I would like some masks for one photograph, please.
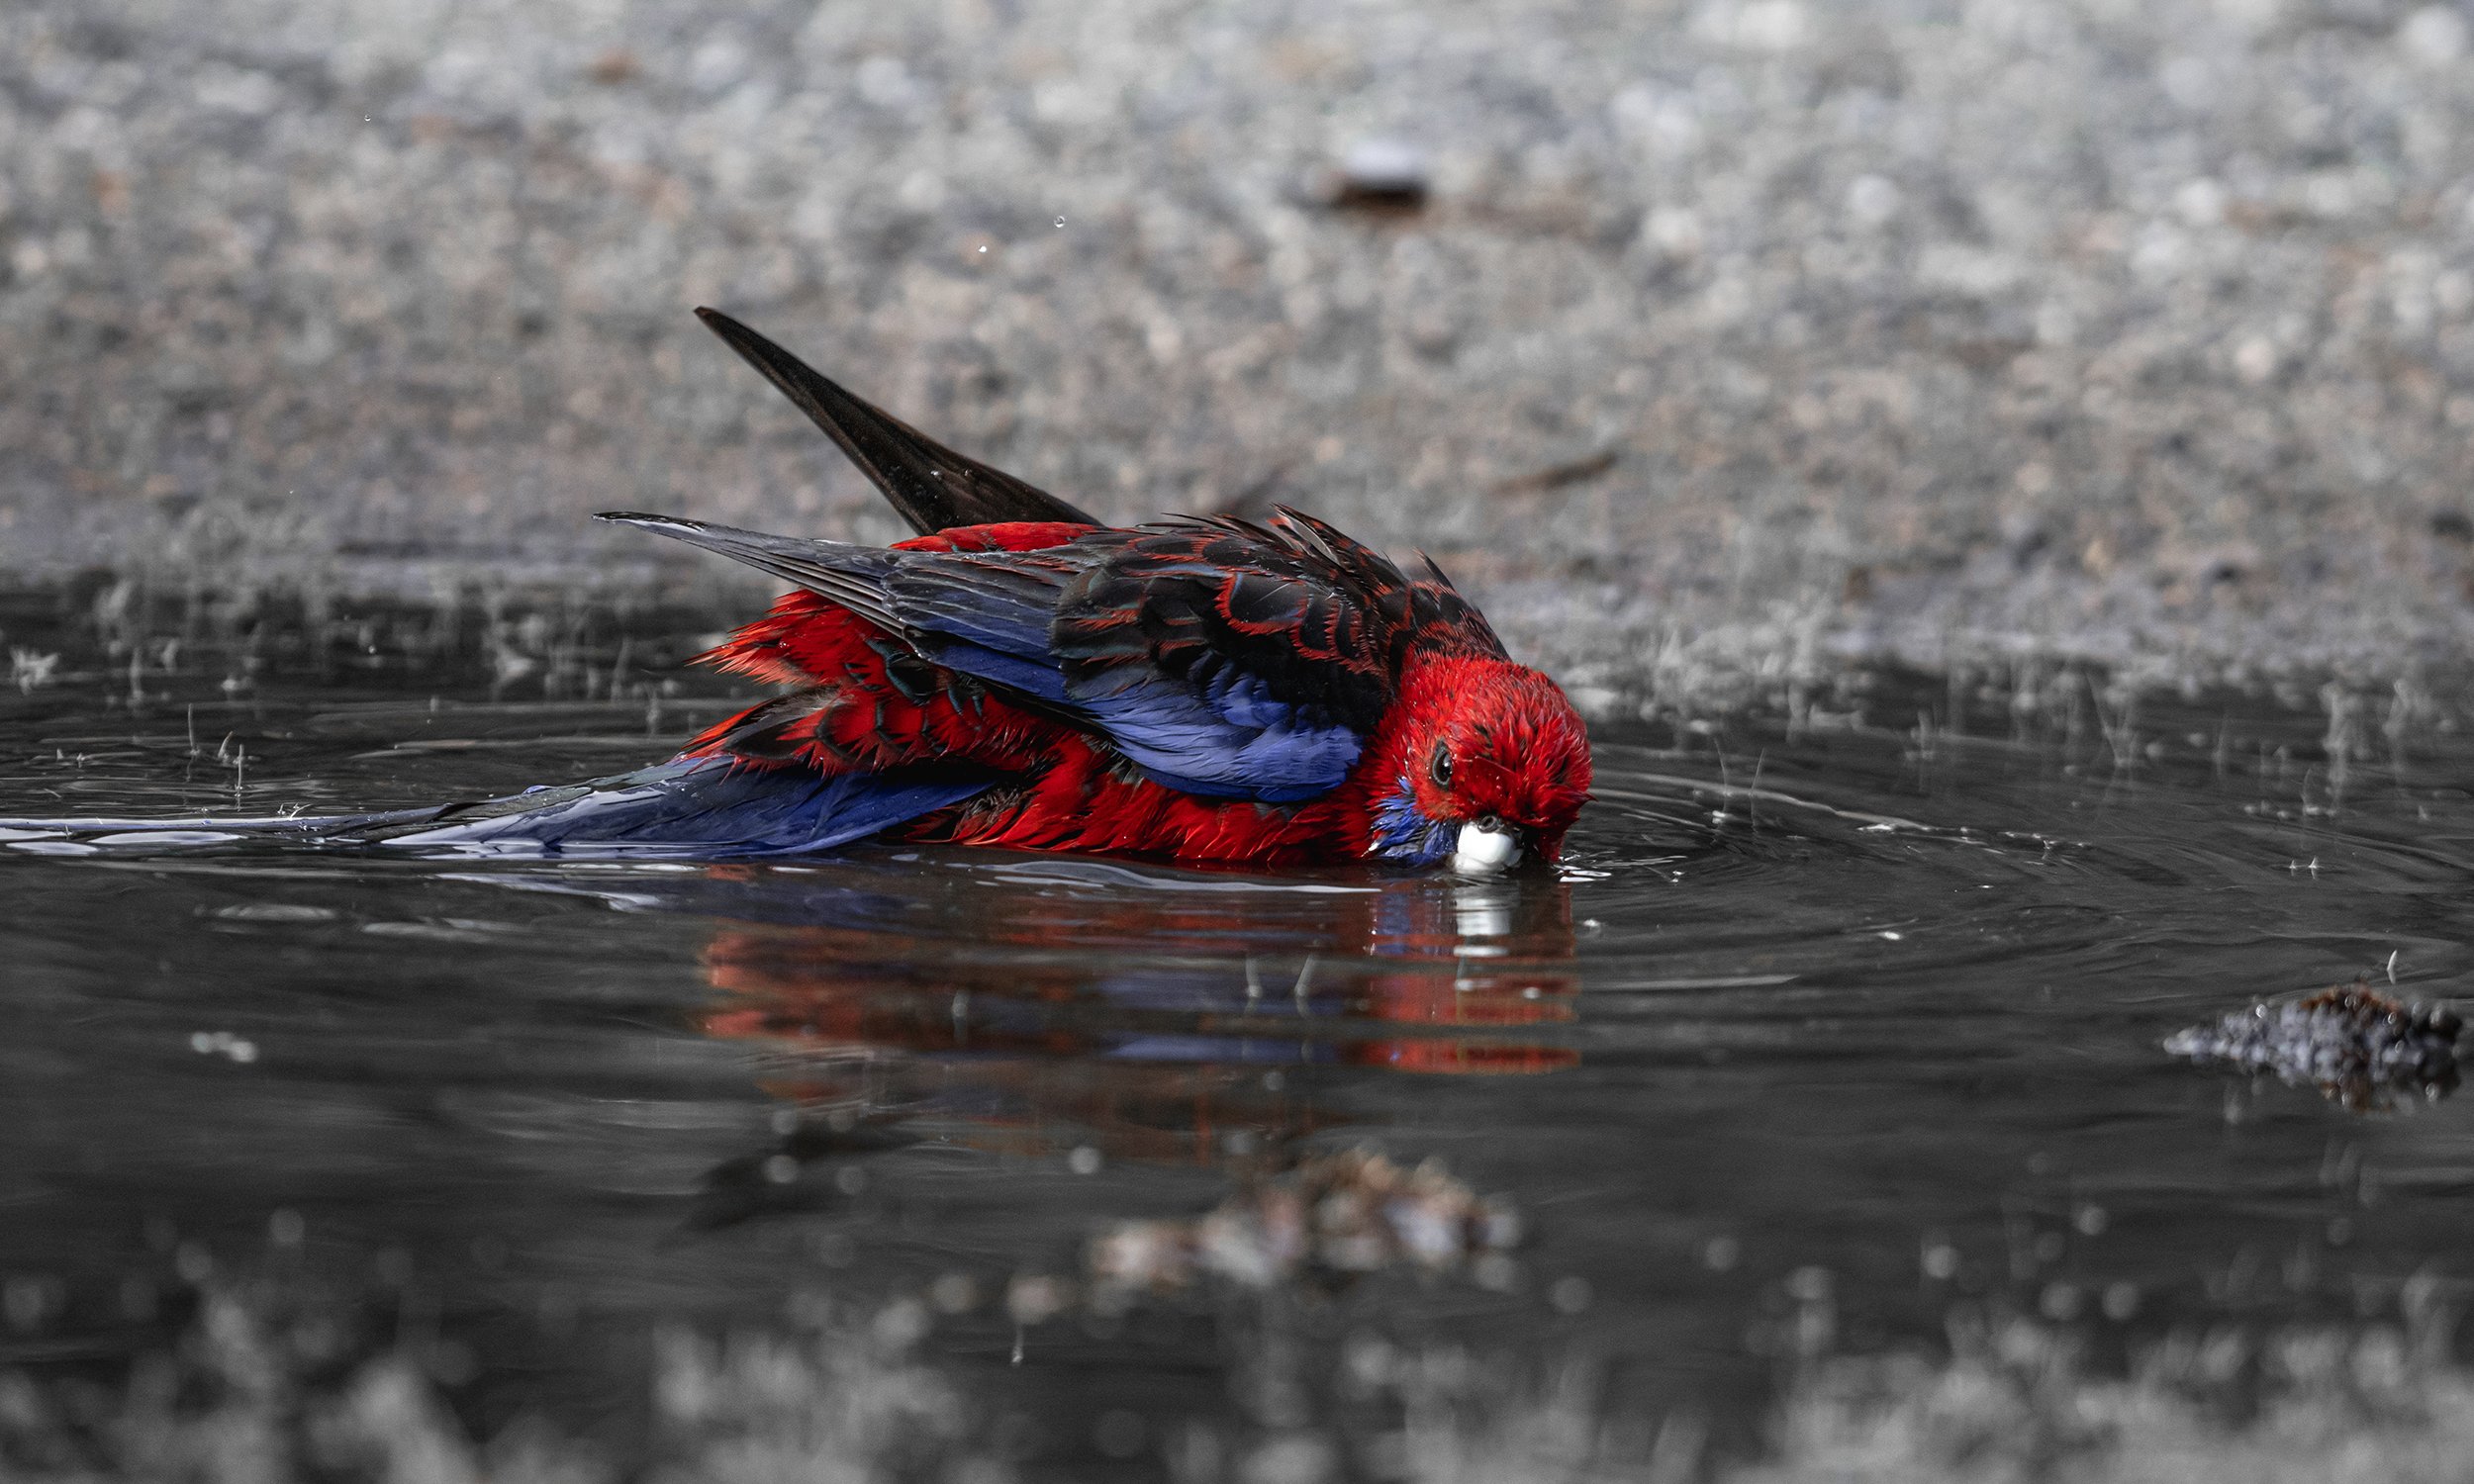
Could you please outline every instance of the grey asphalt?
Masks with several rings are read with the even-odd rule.
[[[879,540],[897,531],[828,447],[693,322],[692,305],[726,307],[931,431],[1114,517],[1302,505],[1371,539],[1429,548],[1596,707],[1818,673],[1845,656],[2033,668],[2083,656],[2136,679],[2211,681],[2332,671],[2364,685],[2436,674],[2467,654],[2474,422],[2474,51],[2465,8],[2363,0],[1713,0],[1640,5],[966,0],[900,6],[442,0],[18,0],[0,12],[0,573],[34,578],[99,564],[168,582],[319,585],[342,593],[690,582],[674,554],[584,519],[612,506]],[[1350,199],[1349,169],[1422,182],[1423,203]]]

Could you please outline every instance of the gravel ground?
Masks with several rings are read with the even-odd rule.
[[[1430,547],[1598,708],[1869,655],[1935,666],[2093,658],[2144,679],[2221,680],[2327,669],[2376,682],[2451,665],[2473,636],[2474,68],[2466,10],[2365,0],[1652,0],[1640,4],[977,0],[899,6],[604,0],[12,0],[0,34],[0,572],[34,577],[97,563],[190,584],[300,582],[347,593],[548,583],[712,582],[583,518],[615,505],[881,540],[896,531],[853,473],[686,313],[722,305],[931,430],[1113,516],[1301,504],[1375,539]],[[1380,173],[1389,154],[1424,176],[1423,205],[1334,199],[1335,170]]]

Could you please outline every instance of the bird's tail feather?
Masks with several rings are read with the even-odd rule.
[[[831,438],[916,531],[924,535],[955,527],[1018,521],[1096,523],[1086,511],[1009,474],[948,448],[829,380],[776,343],[716,309],[697,309],[703,323],[752,365]]]
[[[805,770],[752,768],[727,756],[679,759],[617,777],[476,802],[355,815],[175,819],[0,819],[0,849],[62,850],[174,848],[255,841],[331,846],[380,846],[427,854],[582,858],[719,860],[796,856],[853,843],[974,796],[992,785],[992,776],[949,769],[918,769],[826,778]]]
[[[483,854],[740,859],[804,854],[857,841],[969,798],[991,787],[991,776],[945,769],[824,776],[801,769],[758,769],[725,755],[676,760],[614,779],[522,794],[459,810],[428,827],[390,834],[385,843],[393,847]]]

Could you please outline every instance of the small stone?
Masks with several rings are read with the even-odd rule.
[[[2434,4],[2416,10],[2400,27],[2397,34],[2398,45],[2414,60],[2427,66],[2441,67],[2459,60],[2468,51],[2469,30],[2467,20],[2452,5]]]
[[[1424,150],[1406,141],[1385,137],[1359,140],[1344,150],[1336,167],[1326,174],[1317,193],[1331,207],[1382,213],[1412,214],[1426,206],[1431,189],[1431,163]]]

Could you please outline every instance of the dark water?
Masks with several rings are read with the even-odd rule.
[[[173,1342],[216,1274],[295,1275],[423,1352],[471,1432],[538,1414],[623,1457],[640,1431],[653,1333],[781,1326],[819,1290],[852,1305],[944,1294],[921,1354],[1014,1419],[1005,1447],[1033,1475],[1146,1474],[1178,1427],[1248,1436],[1345,1425],[1346,1398],[1315,1380],[1363,1339],[1507,1357],[1518,1375],[1585,1363],[1594,1407],[1615,1426],[1689,1416],[1720,1459],[1754,1450],[1782,1356],[1932,1340],[1955,1304],[2038,1313],[2115,1351],[2177,1327],[2381,1317],[2463,1283],[2474,1101],[2401,1093],[2373,1112],[2177,1063],[2158,1044],[2177,1027],[2366,974],[2416,1000],[2465,994],[2474,922],[2474,758],[2443,703],[2412,691],[2131,699],[2053,670],[1950,683],[1856,677],[1772,713],[1602,726],[1598,791],[1560,878],[1474,883],[1340,871],[1276,879],[1093,861],[866,849],[797,867],[570,866],[25,838],[1,844],[0,1266],[11,1286],[0,1366],[100,1377]],[[608,773],[655,757],[727,700],[675,668],[709,618],[374,616],[111,627],[45,596],[6,612],[22,686],[0,687],[0,814],[185,814],[406,804]],[[1203,1290],[1018,1326],[1000,1297],[1021,1274],[1078,1272],[1084,1241],[1112,1220],[1196,1214],[1298,1152],[1359,1145],[1443,1163],[1524,1215],[1516,1260],[1478,1275],[1388,1273],[1275,1297]]]

